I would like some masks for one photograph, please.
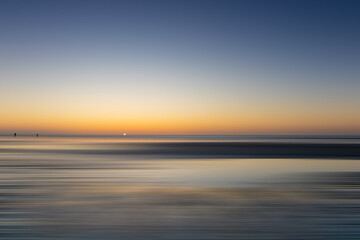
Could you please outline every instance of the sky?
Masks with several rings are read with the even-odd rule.
[[[346,1],[316,0],[308,1],[278,0],[220,1],[200,0],[163,1],[59,0],[2,0],[0,4],[0,134],[10,134],[14,132],[30,134],[39,132],[43,134],[120,134],[124,132],[131,134],[360,134],[360,1]]]

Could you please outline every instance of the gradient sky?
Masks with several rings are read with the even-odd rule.
[[[278,1],[274,0],[256,1],[208,1],[146,1],[74,0],[70,1],[2,0],[0,7],[0,133],[79,133],[118,134],[124,132],[132,134],[360,134],[360,1]]]

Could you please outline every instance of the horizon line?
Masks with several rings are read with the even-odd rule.
[[[214,137],[219,136],[240,137],[263,136],[289,137],[356,137],[360,137],[360,134],[132,134],[126,133],[126,135],[120,134],[50,134],[40,134],[39,132],[31,134],[23,134],[16,132],[17,137],[27,137],[36,136],[36,133],[43,137],[55,137],[53,136],[60,137],[125,137],[135,137],[158,136],[174,136],[172,137],[180,136],[178,137],[185,136],[197,136],[201,137],[202,136],[207,137],[205,136]],[[13,134],[4,134],[0,133],[1,137],[9,136],[13,136]]]

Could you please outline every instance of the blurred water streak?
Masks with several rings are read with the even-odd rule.
[[[0,137],[0,239],[360,239],[360,160],[360,146],[356,138],[285,138],[241,139],[234,137],[149,137],[124,138],[116,137],[15,137]]]

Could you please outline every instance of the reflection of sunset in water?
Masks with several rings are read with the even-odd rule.
[[[167,239],[250,239],[261,239],[265,236],[276,239],[310,239],[316,233],[319,239],[337,239],[334,234],[351,233],[355,236],[359,236],[355,228],[357,215],[344,210],[360,207],[355,200],[358,183],[356,169],[360,169],[360,163],[353,158],[304,158],[294,155],[290,158],[275,158],[271,154],[264,158],[255,158],[247,154],[258,151],[242,150],[248,146],[265,153],[269,144],[285,154],[295,154],[285,147],[288,141],[303,151],[311,147],[324,145],[328,147],[358,146],[357,139],[270,139],[249,139],[250,143],[243,137],[224,137],[224,142],[215,136],[186,137],[182,136],[138,137],[127,141],[119,137],[82,137],[18,137],[2,137],[0,151],[0,188],[2,212],[0,219],[0,239],[68,239],[158,239],[165,235]],[[214,147],[221,152],[226,150],[231,154],[207,157]],[[334,226],[341,226],[346,220],[350,227],[334,230]],[[347,195],[339,194],[346,189]],[[359,157],[360,153],[351,151]],[[331,212],[335,207],[338,212]]]

